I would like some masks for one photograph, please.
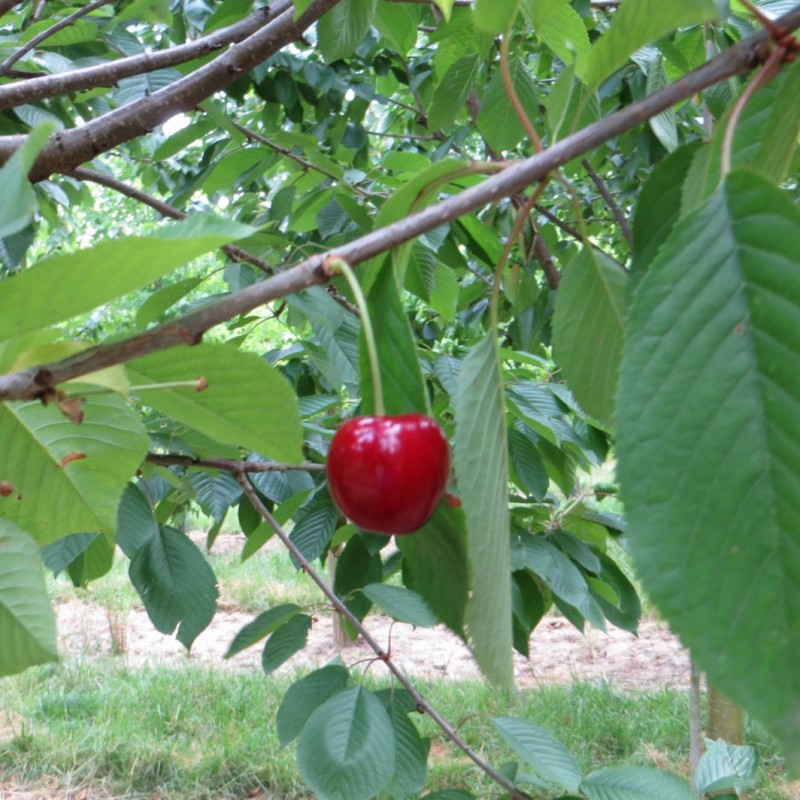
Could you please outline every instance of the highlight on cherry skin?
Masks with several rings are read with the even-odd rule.
[[[434,420],[424,414],[407,414],[395,416],[364,416],[350,419],[334,435],[328,452],[327,471],[330,493],[339,510],[359,527],[367,531],[389,535],[413,533],[425,524],[433,514],[446,489],[450,472],[449,446],[442,430]]]

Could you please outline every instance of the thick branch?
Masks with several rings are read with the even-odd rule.
[[[0,17],[4,15],[16,6],[21,4],[22,0],[0,0]]]
[[[154,52],[123,58],[110,62],[64,73],[31,78],[24,83],[16,83],[0,86],[0,109],[9,108],[59,95],[101,86],[112,86],[121,79],[177,65],[208,55],[229,45],[243,40],[254,33],[291,6],[291,0],[277,0],[268,7],[264,7],[232,25],[185,44]]]
[[[713,60],[673,84],[634,103],[560,141],[533,157],[510,165],[498,174],[443,201],[337,248],[335,254],[354,264],[384,253],[454,219],[514,194],[539,181],[554,170],[614,137],[721,80],[746,71],[759,61],[767,36],[767,32],[759,31]],[[278,298],[327,282],[328,277],[322,266],[328,254],[317,254],[294,267],[207,306],[127,339],[95,347],[71,358],[0,377],[0,400],[48,398],[59,383],[154,352],[182,344],[195,344],[212,327]],[[799,6],[778,22],[791,31],[800,26]]]
[[[0,76],[4,75],[13,65],[44,41],[70,25],[80,18],[107,4],[112,0],[92,0],[94,1],[80,8],[57,22],[28,41],[0,65]]]
[[[55,172],[67,172],[120,144],[144,135],[177,113],[189,111],[216,92],[224,88],[278,50],[301,37],[305,29],[336,4],[339,0],[314,0],[297,21],[292,6],[264,27],[240,43],[233,45],[210,63],[150,95],[128,104],[82,126],[54,134],[40,153],[30,173],[31,181],[40,181]],[[25,136],[0,137],[0,164],[18,148]]]

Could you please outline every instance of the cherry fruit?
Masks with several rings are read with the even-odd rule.
[[[330,492],[338,508],[359,527],[368,531],[387,534],[407,534],[418,530],[432,516],[446,488],[450,471],[449,446],[441,428],[429,417],[419,413],[395,416],[371,416],[357,417],[345,423],[334,436],[328,452],[327,471]]]

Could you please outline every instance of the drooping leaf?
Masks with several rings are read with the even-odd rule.
[[[397,621],[404,622],[420,627],[434,627],[437,621],[431,611],[420,596],[411,590],[381,583],[374,583],[363,587],[361,591],[376,605],[385,613]]]
[[[437,617],[459,636],[464,636],[464,617],[468,598],[469,584],[466,544],[466,529],[463,511],[459,508],[452,508],[442,504],[428,523],[414,535],[397,538],[397,545],[403,556],[403,575],[405,585],[420,595]],[[447,580],[441,580],[441,575],[447,575]]]
[[[41,549],[41,555],[46,567],[56,575],[66,570],[74,586],[83,587],[90,581],[94,580],[108,573],[113,565],[114,545],[108,538],[96,533],[77,533],[55,540]]]
[[[625,327],[625,288],[627,275],[621,267],[602,252],[591,247],[585,247],[563,272],[561,282],[557,291],[553,324],[553,345],[555,357],[575,398],[589,415],[609,425],[613,415],[617,375]]]
[[[55,405],[44,406],[38,401],[0,405],[0,478],[8,482],[14,491],[7,497],[0,498],[0,515],[24,528],[42,545],[69,533],[84,532],[113,533],[116,527],[117,505],[128,481],[141,464],[147,451],[148,440],[138,417],[121,398],[111,394],[89,396],[81,403],[85,420],[79,425],[67,419]]]
[[[270,675],[296,653],[306,645],[308,633],[312,623],[311,617],[305,614],[297,614],[292,616],[282,624],[268,639],[263,649],[261,662],[264,673]]]
[[[116,534],[116,543],[128,558],[132,559],[137,550],[150,538],[158,534],[158,524],[155,518],[153,508],[140,487],[133,483],[129,483],[125,488],[118,508]]]
[[[215,612],[218,594],[216,578],[206,559],[190,539],[173,528],[159,525],[158,534],[150,538],[136,551],[129,568],[129,576],[143,602],[149,618],[158,631],[175,636],[188,650],[201,632],[208,626]]]
[[[379,0],[342,0],[320,19],[317,26],[320,49],[326,62],[330,63],[351,55],[367,34]]]
[[[728,791],[739,793],[752,783],[758,769],[759,761],[755,748],[751,746],[733,745],[721,740],[705,740],[706,749],[699,762],[692,781],[697,791],[702,793]]]
[[[677,28],[709,22],[717,18],[718,11],[714,0],[673,0],[667,5],[658,0],[635,0],[622,4],[612,18],[609,28],[593,45],[588,58],[586,81],[591,90],[598,87],[604,80],[625,63],[628,57],[641,47],[671,32]]]
[[[237,632],[224,657],[229,659],[258,642],[281,626],[290,619],[301,611],[300,607],[292,603],[286,603],[269,609],[263,612]]]
[[[416,727],[399,703],[391,703],[387,709],[394,733],[395,747],[395,771],[386,791],[395,800],[405,800],[416,795],[424,788],[427,776],[428,742],[422,739]]]
[[[471,595],[467,610],[467,624],[476,660],[486,676],[498,685],[512,685],[512,633],[508,485],[508,459],[502,377],[495,334],[491,330],[467,355],[461,366],[455,403],[456,428],[454,454],[454,466],[467,522],[469,561],[473,565]]]
[[[322,555],[333,537],[339,514],[328,493],[325,489],[320,491],[298,512],[290,537],[306,559],[312,561]]]
[[[3,188],[0,198],[0,240],[8,238],[27,227],[32,221],[38,205],[32,186],[27,176],[38,154],[54,129],[53,124],[43,124],[33,130],[0,170],[0,184]]]
[[[213,217],[205,217],[167,225],[156,235],[103,240],[91,248],[67,254],[50,256],[21,273],[3,281],[0,296],[0,340],[54,323],[69,319],[147,284],[200,255],[251,233],[252,229],[238,223]],[[60,288],[57,293],[51,290],[56,285]]]
[[[793,567],[800,550],[795,520],[800,513],[794,421],[800,413],[800,391],[796,376],[800,367],[800,212],[781,192],[753,173],[733,173],[711,198],[677,225],[638,287],[630,315],[618,397],[619,474],[628,516],[629,542],[646,591],[714,684],[777,732],[792,759],[800,755],[800,677],[793,666],[800,654],[796,638],[786,636],[800,611],[800,592]],[[723,582],[708,581],[710,572],[726,576]]]
[[[395,770],[395,739],[391,721],[381,702],[364,688],[357,686],[338,693],[317,708],[305,724],[298,745],[297,762],[302,777],[316,795],[323,800],[363,800],[374,796],[390,782]]]
[[[580,791],[590,800],[696,800],[696,796],[692,791],[687,781],[673,774],[652,768],[640,767],[615,767],[596,771],[587,776],[580,784]]]
[[[541,778],[571,792],[576,792],[581,783],[581,771],[577,761],[570,751],[553,735],[541,728],[527,721],[510,717],[493,717],[492,722],[506,742],[520,758],[530,765]]]
[[[225,444],[237,445],[256,451],[277,461],[296,463],[301,461],[302,432],[296,398],[289,383],[280,372],[255,354],[242,351],[231,345],[201,344],[193,347],[181,347],[155,353],[130,362],[127,366],[132,385],[145,386],[204,378],[208,387],[199,392],[195,387],[134,388],[134,392],[141,401]]]
[[[284,747],[299,736],[305,724],[314,711],[331,697],[344,689],[348,685],[349,675],[347,669],[338,665],[329,665],[308,674],[289,687],[284,695],[276,715],[276,724],[280,745]]]
[[[31,666],[57,660],[55,616],[47,595],[41,560],[35,543],[25,532],[10,522],[0,519],[0,640],[4,644],[0,648],[0,676],[18,673]]]

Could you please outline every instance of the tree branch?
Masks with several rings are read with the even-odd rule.
[[[8,70],[23,57],[35,49],[39,44],[70,25],[80,18],[107,4],[112,0],[94,0],[92,2],[70,14],[31,39],[0,64],[0,76],[5,75]]]
[[[301,17],[295,20],[292,6],[242,42],[233,45],[211,62],[160,90],[108,113],[80,127],[58,132],[51,137],[37,159],[29,175],[33,182],[42,180],[55,172],[67,172],[120,144],[145,134],[177,113],[188,111],[288,44],[298,39],[308,27],[336,4],[339,0],[314,0]],[[5,162],[24,140],[23,135],[0,137],[0,163]]]
[[[234,471],[234,475],[253,506],[274,531],[276,535],[289,552],[302,571],[310,577],[338,613],[342,615],[358,632],[361,637],[373,651],[378,659],[384,663],[397,681],[411,696],[419,712],[427,714],[453,743],[488,776],[504,789],[515,800],[530,800],[529,796],[522,792],[510,781],[485,761],[465,742],[452,725],[436,711],[416,688],[392,658],[391,653],[386,651],[317,572],[271,514],[262,501],[243,471]]]
[[[631,228],[622,210],[609,190],[605,181],[593,168],[588,159],[584,158],[581,163],[592,181],[597,188],[606,204],[611,211],[620,228],[621,232],[626,240],[630,249],[633,249],[633,236]]]
[[[21,4],[23,0],[0,0],[0,18],[16,6]]]
[[[0,86],[0,110],[60,95],[101,86],[112,86],[121,79],[177,65],[205,56],[233,43],[240,42],[257,31],[291,6],[291,0],[277,0],[269,6],[260,9],[234,24],[188,43],[164,50],[122,58],[112,62],[58,74],[28,78],[24,84],[17,83]]]
[[[218,458],[194,458],[190,456],[167,454],[148,453],[144,460],[148,463],[163,466],[176,466],[221,469],[235,474],[244,473],[282,472],[294,471],[317,472],[325,470],[325,465],[308,462],[296,465],[259,461],[240,461]]]
[[[672,84],[557,142],[542,152],[522,161],[510,164],[500,173],[441,202],[336,248],[335,254],[352,265],[385,252],[447,222],[514,194],[539,181],[555,169],[722,79],[747,71],[763,57],[768,34],[762,29],[706,64]],[[25,399],[50,399],[59,383],[157,351],[180,345],[195,345],[210,328],[271,301],[329,280],[322,264],[331,254],[321,253],[311,257],[294,267],[183,316],[123,340],[94,347],[70,358],[0,376],[0,400]],[[779,20],[779,24],[791,31],[800,26],[799,6]]]

